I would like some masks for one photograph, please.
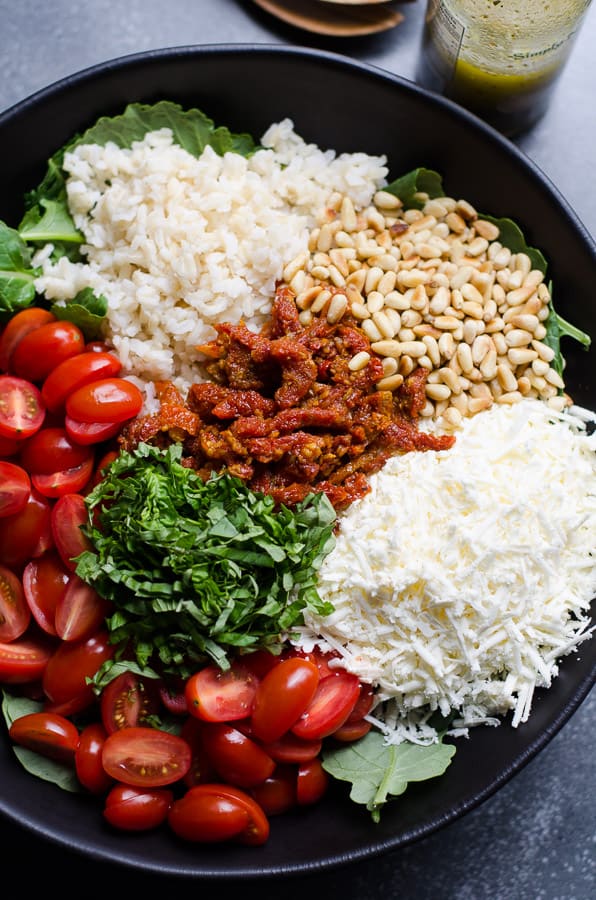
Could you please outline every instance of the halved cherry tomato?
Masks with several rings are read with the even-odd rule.
[[[360,694],[360,682],[356,676],[344,670],[338,670],[320,681],[312,701],[291,729],[294,734],[303,739],[323,739],[331,734],[344,723],[354,708]]]
[[[323,768],[319,759],[315,759],[305,763],[301,764],[298,769],[296,788],[296,800],[299,805],[309,805],[318,802],[325,793],[328,787],[329,777]]]
[[[148,724],[159,708],[159,700],[156,684],[149,679],[145,679],[129,670],[120,674],[106,685],[101,693],[100,708],[102,721],[107,733],[111,734],[120,729]]]
[[[174,798],[173,792],[166,788],[144,789],[124,784],[116,784],[110,791],[106,799],[103,815],[111,825],[121,830],[130,831],[145,831],[158,827],[167,817]]]
[[[106,793],[113,784],[113,780],[105,771],[102,764],[102,750],[107,734],[102,724],[94,722],[84,727],[80,735],[79,744],[75,753],[75,767],[78,779],[82,786],[94,794]]]
[[[37,491],[47,497],[58,498],[68,494],[77,493],[83,490],[89,482],[93,473],[94,463],[93,455],[77,466],[48,474],[33,474],[31,478],[32,484]]]
[[[10,738],[16,743],[49,758],[64,762],[70,763],[74,761],[75,753],[79,743],[79,732],[75,725],[67,718],[53,713],[43,712],[36,712],[19,717],[12,722],[9,731]]]
[[[28,628],[31,618],[31,612],[26,602],[21,581],[11,570],[4,566],[0,565],[0,642],[10,642],[22,636]]]
[[[78,466],[93,457],[93,450],[72,442],[64,427],[43,427],[24,443],[20,456],[21,465],[31,474],[50,474]]]
[[[245,831],[249,824],[249,815],[244,805],[235,798],[215,792],[199,792],[202,785],[187,790],[185,795],[173,802],[168,814],[168,823],[174,833],[185,840],[195,842],[214,843],[228,840],[237,837]]]
[[[42,676],[55,648],[53,644],[37,639],[21,639],[8,643],[0,643],[0,682],[15,684],[25,684],[38,681]]]
[[[31,559],[40,556],[53,545],[51,526],[51,507],[48,499],[32,489],[25,507],[19,512],[13,515],[0,518],[0,562],[11,568],[17,569],[24,565]]]
[[[225,722],[246,718],[252,711],[259,679],[240,663],[234,661],[229,670],[223,671],[214,665],[203,668],[189,678],[186,684],[185,692],[188,708],[191,714],[204,721]]]
[[[64,422],[66,431],[73,442],[86,446],[96,444],[110,439],[118,434],[122,426],[122,422],[89,423],[79,422],[67,415],[66,414]]]
[[[66,402],[66,411],[68,416],[80,422],[89,423],[123,422],[137,415],[141,410],[143,403],[143,395],[137,386],[131,382],[121,378],[114,377],[101,379],[79,388],[69,395]]]
[[[0,337],[0,372],[10,372],[10,363],[13,352],[20,340],[30,332],[57,319],[51,312],[38,307],[29,307],[18,312],[9,320]]]
[[[82,530],[82,526],[88,524],[88,514],[84,497],[77,493],[61,495],[52,508],[51,513],[51,528],[54,542],[57,550],[62,560],[69,570],[74,571],[76,567],[75,559],[83,552],[93,548],[91,543]]]
[[[270,670],[260,683],[256,693],[254,706],[251,716],[251,724],[255,736],[268,743],[281,737],[298,719],[307,708],[314,697],[319,681],[319,674],[316,664],[297,656],[283,660]]]
[[[42,398],[47,408],[51,411],[56,412],[63,408],[68,396],[82,386],[96,380],[116,375],[121,371],[121,363],[113,353],[102,352],[84,351],[63,361],[50,372],[44,382],[41,390]]]
[[[210,795],[227,798],[241,805],[248,814],[248,825],[236,838],[240,843],[252,846],[262,845],[267,841],[270,831],[270,826],[266,815],[256,800],[241,788],[221,783],[209,783],[198,785],[190,789],[185,796],[188,800],[197,800],[203,796]]]
[[[281,814],[296,806],[296,772],[292,766],[278,766],[272,775],[263,782],[251,789],[251,794],[268,816]]]
[[[63,641],[77,641],[85,638],[94,633],[105,624],[105,620],[112,608],[111,602],[101,597],[93,587],[85,582],[77,575],[73,573],[64,592],[58,600],[55,612],[55,626],[57,634]]]
[[[240,787],[251,787],[263,781],[271,775],[275,767],[274,761],[257,743],[232,726],[224,723],[205,723],[202,732],[203,744],[216,770],[224,780]]]
[[[188,771],[191,763],[191,751],[187,742],[180,737],[171,733],[148,727],[130,727],[120,729],[107,736],[102,753],[102,761],[105,771],[113,778],[126,784],[141,787],[158,787],[168,785],[182,779]]]
[[[29,498],[31,490],[31,482],[27,471],[20,466],[10,462],[0,461],[0,517],[11,515],[21,512],[25,507]]]
[[[17,376],[40,384],[61,362],[82,352],[85,343],[82,331],[72,322],[57,320],[33,329],[19,341],[11,356],[11,369]]]
[[[0,375],[0,436],[20,440],[30,437],[40,429],[45,417],[45,408],[39,391],[35,385],[25,379],[9,375]]]
[[[56,637],[55,614],[58,602],[66,590],[70,575],[56,551],[51,549],[38,558],[30,561],[24,568],[22,577],[23,587],[25,598],[33,616],[39,627],[48,634]]]
[[[108,631],[102,630],[90,637],[79,641],[60,643],[46,665],[42,681],[44,692],[49,701],[56,706],[68,704],[71,712],[84,709],[94,701],[93,690],[87,682],[87,678],[92,678],[102,664],[114,655],[114,647],[110,644]]]

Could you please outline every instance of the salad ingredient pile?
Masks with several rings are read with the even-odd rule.
[[[168,826],[183,841],[264,844],[272,816],[320,800],[333,777],[351,783],[350,796],[378,821],[385,804],[413,782],[443,775],[456,752],[453,739],[479,723],[498,725],[509,710],[514,727],[528,719],[535,689],[551,685],[561,659],[591,634],[589,607],[595,590],[594,535],[596,529],[593,415],[575,407],[565,389],[560,337],[589,338],[555,314],[545,260],[511,221],[479,214],[469,201],[447,197],[437,173],[420,168],[388,184],[386,158],[326,151],[304,142],[288,119],[270,126],[260,143],[217,127],[201,113],[166,102],[130,105],[121,116],[101,120],[54,155],[17,228],[0,223],[0,668],[4,714],[16,754],[28,772],[101,800],[107,826],[130,832]]]

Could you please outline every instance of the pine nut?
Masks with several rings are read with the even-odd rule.
[[[388,376],[394,374],[398,369],[398,364],[396,359],[392,357],[384,357],[382,361],[383,375]]]
[[[509,392],[517,390],[517,380],[514,375],[512,369],[508,366],[500,363],[497,367],[496,373],[499,383],[505,392]]]
[[[503,393],[497,399],[497,403],[502,404],[513,404],[519,402],[522,398],[521,394],[517,389],[512,391]]]
[[[393,338],[395,332],[387,316],[381,311],[373,313],[372,318],[374,323],[384,338],[389,339]]]
[[[328,307],[326,317],[329,322],[333,324],[338,323],[348,309],[348,300],[345,294],[337,292],[339,293],[334,294]]]
[[[375,384],[376,390],[381,390],[394,391],[402,385],[404,380],[404,376],[398,372],[397,372],[389,376],[382,378]]]
[[[537,351],[525,347],[523,348],[516,348],[514,347],[509,349],[507,355],[510,362],[513,366],[525,365],[533,361],[538,356]]]
[[[522,329],[513,329],[505,334],[505,338],[506,342],[509,347],[519,347],[528,346],[532,340],[532,334]]]
[[[367,365],[371,358],[369,353],[365,351],[359,351],[348,363],[348,368],[352,371],[359,371]]]
[[[393,340],[379,340],[371,343],[371,349],[380,356],[391,357],[398,359],[402,356],[402,346],[399,341]]]
[[[314,300],[310,308],[311,312],[316,314],[321,312],[331,298],[331,292],[328,290],[322,290]]]
[[[371,291],[367,296],[366,300],[366,304],[369,311],[372,316],[384,307],[385,301],[383,295],[376,291]]]
[[[410,340],[412,341],[401,341],[401,353],[416,359],[426,354],[426,345],[421,341]]]
[[[449,387],[445,384],[438,383],[432,384],[427,383],[425,388],[427,396],[436,401],[447,400],[451,394]]]

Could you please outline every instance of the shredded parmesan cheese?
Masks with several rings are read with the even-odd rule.
[[[587,433],[585,411],[556,413],[538,400],[524,400],[517,404],[497,406],[464,422],[454,447],[446,451],[411,452],[391,459],[371,480],[371,492],[341,516],[337,544],[319,570],[319,593],[334,605],[335,613],[322,619],[310,615],[298,642],[339,650],[344,666],[378,688],[380,701],[392,701],[395,731],[400,720],[415,717],[424,728],[432,711],[460,716],[455,724],[463,728],[482,722],[496,723],[510,709],[514,727],[529,717],[535,687],[548,687],[558,672],[557,661],[590,635],[590,603],[596,592],[596,435]]]

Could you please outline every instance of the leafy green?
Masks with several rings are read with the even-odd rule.
[[[108,311],[108,302],[104,295],[96,295],[91,288],[87,287],[80,291],[74,298],[63,303],[54,303],[51,308],[51,312],[59,319],[64,319],[74,323],[82,330],[87,340],[92,340],[100,335],[102,322]]]
[[[454,746],[440,742],[427,746],[410,743],[395,745],[387,744],[384,737],[379,731],[371,730],[367,735],[350,745],[330,749],[323,752],[323,768],[335,778],[353,783],[349,797],[355,802],[366,806],[375,822],[380,821],[381,808],[393,797],[403,794],[409,783],[427,780],[444,774],[456,752]]]
[[[108,621],[112,642],[131,649],[138,665],[158,667],[161,671],[189,675],[199,661],[214,660],[222,669],[229,666],[228,653],[275,646],[302,618],[303,608],[310,607],[325,615],[333,611],[330,604],[322,602],[316,590],[316,571],[333,544],[334,509],[324,494],[311,495],[293,510],[275,507],[272,497],[254,493],[240,480],[225,474],[203,481],[193,470],[181,465],[181,445],[172,445],[165,451],[142,443],[131,453],[121,453],[108,469],[105,479],[88,495],[89,526],[86,530],[94,548],[78,556],[77,573],[116,606]]]
[[[532,267],[546,274],[547,268],[547,263],[545,258],[541,251],[528,245],[522,231],[514,221],[507,217],[497,218],[482,213],[482,219],[490,222],[496,225],[499,229],[499,241],[513,253],[524,253],[529,257],[532,263]]]
[[[417,168],[394,180],[384,190],[400,198],[405,207],[421,209],[426,201],[417,196],[422,193],[432,198],[444,196],[444,191],[441,177],[437,172],[424,168]]]
[[[0,322],[8,318],[20,309],[30,306],[35,297],[34,280],[37,274],[36,270],[31,267],[31,252],[16,230],[0,220]]]
[[[198,158],[208,144],[220,155],[230,150],[248,157],[256,148],[251,135],[231,133],[226,127],[215,127],[214,122],[198,109],[184,109],[178,104],[165,100],[152,105],[136,103],[129,104],[122,114],[112,117],[102,117],[83,133],[76,135],[49,159],[46,173],[40,185],[26,195],[25,202],[27,210],[18,228],[24,240],[50,242],[58,246],[54,252],[71,254],[67,245],[81,244],[84,238],[76,228],[69,212],[63,166],[65,153],[83,144],[97,144],[104,147],[109,141],[121,148],[129,148],[151,131],[166,127],[172,129],[174,142]]]
[[[25,770],[37,777],[55,784],[64,790],[78,793],[81,789],[74,767],[48,758],[24,747],[13,745],[14,753]],[[14,696],[3,689],[2,712],[8,729],[14,720],[28,714],[41,711],[43,707],[42,704],[24,697]]]
[[[555,355],[551,364],[558,374],[563,376],[565,361],[561,351],[561,338],[564,336],[569,336],[581,343],[586,350],[590,348],[591,342],[590,336],[576,327],[564,320],[555,310],[551,300],[549,314],[545,322],[546,334],[542,342],[546,344],[554,351]],[[551,297],[552,299],[552,285],[550,285]]]

